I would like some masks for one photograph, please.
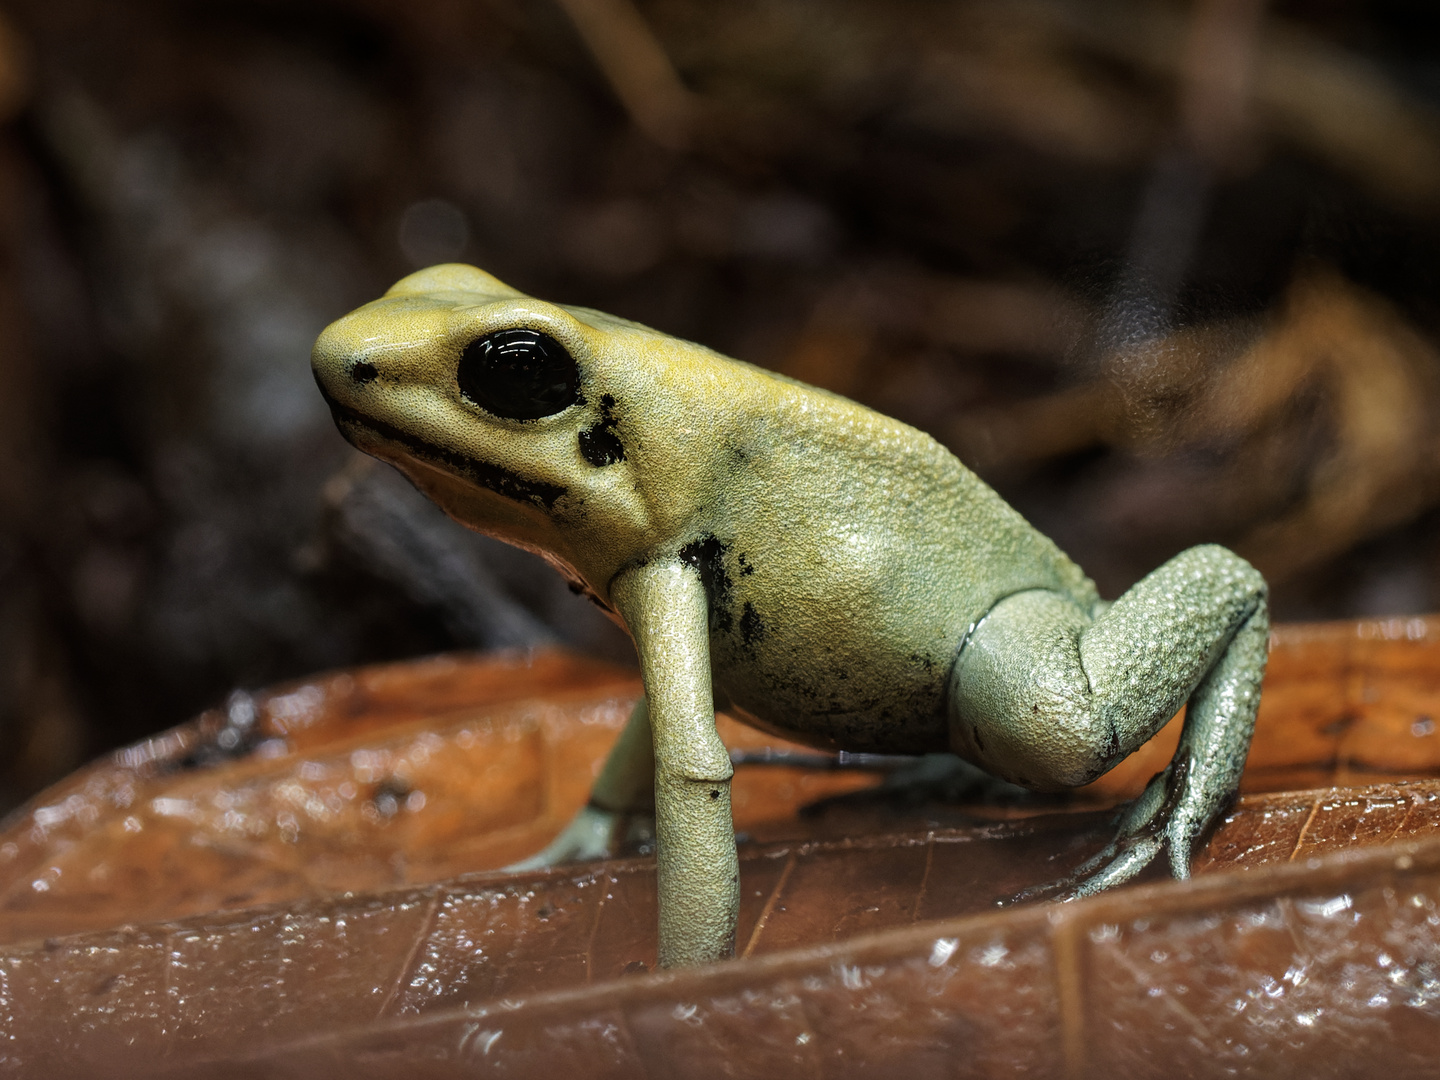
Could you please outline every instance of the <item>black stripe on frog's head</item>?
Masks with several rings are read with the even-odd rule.
[[[320,389],[343,436],[359,448],[388,460],[394,459],[371,443],[371,438],[402,448],[410,455],[516,502],[533,504],[547,513],[553,513],[558,500],[568,493],[564,486],[522,476],[506,468],[426,441],[399,427],[363,413],[336,400],[321,383]]]
[[[525,327],[495,330],[470,342],[462,351],[457,367],[456,377],[462,397],[493,415],[514,420],[535,420],[562,412],[580,399],[578,364],[561,343],[545,332]]]

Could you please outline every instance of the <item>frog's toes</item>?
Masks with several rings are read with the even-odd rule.
[[[1001,902],[1001,906],[1047,900],[1058,902],[1068,902],[1091,896],[1124,883],[1137,875],[1153,862],[1164,846],[1164,841],[1159,836],[1141,836],[1119,837],[1070,873],[1059,879],[1026,888],[1009,899]]]
[[[1070,901],[1094,895],[1129,881],[1155,861],[1162,851],[1168,852],[1171,873],[1178,880],[1188,879],[1191,853],[1195,841],[1203,832],[1207,822],[1200,820],[1191,804],[1197,799],[1186,783],[1185,770],[1171,768],[1155,776],[1142,794],[1125,808],[1117,821],[1115,836],[1108,844],[1061,879],[1028,888],[1012,898],[1011,903],[1041,900]]]
[[[1114,855],[1092,872],[1073,875],[1069,887],[1057,891],[1055,899],[1063,901],[1075,900],[1094,895],[1129,881],[1153,862],[1165,845],[1159,836],[1126,837],[1116,844]]]
[[[535,855],[504,867],[505,871],[515,873],[548,868],[563,863],[586,861],[605,858],[615,853],[627,814],[590,805],[583,808],[551,843]]]

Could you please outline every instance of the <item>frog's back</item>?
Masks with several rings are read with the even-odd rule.
[[[846,399],[725,360],[734,407],[723,410],[712,466],[726,475],[710,487],[724,495],[708,508],[713,602],[712,641],[717,687],[762,725],[838,748],[922,751],[946,748],[944,693],[952,663],[969,628],[1002,597],[1034,587],[1060,591],[1088,608],[1097,598],[1093,585],[1070,559],[932,437]]]

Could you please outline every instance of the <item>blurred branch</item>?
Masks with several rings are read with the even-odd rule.
[[[1185,119],[1200,146],[1223,150],[1229,130],[1230,165],[1244,144],[1232,136],[1243,131],[1243,98],[1246,82],[1253,88],[1255,113],[1262,126],[1323,158],[1391,200],[1412,208],[1440,209],[1440,116],[1396,85],[1383,71],[1358,55],[1318,37],[1294,23],[1272,17],[1259,23],[1258,0],[1207,0],[1190,22],[1161,5],[1126,3],[1084,13],[1053,7],[1051,16],[1062,21],[1076,41],[1160,75],[1180,79]],[[1259,36],[1250,73],[1235,49],[1253,32]]]
[[[1186,35],[1180,66],[1182,124],[1191,147],[1204,161],[1220,166],[1233,159],[1253,120],[1251,100],[1265,0],[1199,0],[1194,7]]]
[[[1160,131],[1151,104],[1076,62],[1073,37],[1062,23],[1029,6],[969,5],[956,6],[946,27],[927,27],[932,32],[916,42],[901,118],[908,124],[952,138],[982,132],[1014,139],[1048,153],[1080,161],[1114,165],[1133,161],[1148,154]]]
[[[695,111],[694,96],[682,83],[663,46],[631,0],[557,0],[576,27],[607,80],[637,126],[658,144],[671,149],[683,149],[689,138]]]
[[[948,434],[959,455],[987,474],[1010,473],[1096,445],[1111,445],[1148,458],[1174,457],[1190,449],[1217,455],[1213,491],[1192,490],[1193,500],[1231,500],[1228,514],[1212,507],[1217,522],[1235,513],[1249,514],[1250,523],[1235,546],[1276,582],[1329,560],[1361,541],[1410,519],[1440,498],[1435,416],[1440,405],[1440,353],[1394,307],[1330,271],[1311,271],[1293,283],[1283,307],[1247,348],[1244,327],[1221,323],[1182,330],[1149,341],[1110,370],[1122,374],[1010,406],[972,412],[956,419]],[[1299,468],[1298,491],[1287,495]]]
[[[1051,362],[1066,354],[1083,332],[1088,317],[1079,302],[1059,288],[1041,283],[967,278],[927,272],[919,268],[890,266],[859,271],[826,288],[812,305],[808,318],[778,365],[787,375],[845,394],[855,394],[900,341],[918,347],[936,347],[965,353],[1010,356]]]
[[[1435,424],[1440,355],[1390,304],[1329,273],[1300,279],[1292,290],[1281,326],[1213,385],[1209,410],[1198,410],[1190,419],[1191,432],[1257,423],[1265,412],[1281,411],[1307,376],[1324,384],[1335,430],[1331,449],[1315,460],[1305,501],[1293,510],[1255,528],[1237,547],[1274,577],[1284,577],[1327,561],[1360,541],[1405,521],[1436,501],[1439,476]]]
[[[527,647],[555,642],[557,636],[541,620],[508,596],[476,547],[475,536],[458,528],[395,471],[357,453],[348,466],[329,481],[324,492],[330,533],[374,572],[402,587],[416,602],[440,609],[459,640],[475,647],[491,649]]]
[[[1412,100],[1380,70],[1359,57],[1292,27],[1277,26],[1270,31],[1256,85],[1258,103],[1270,114],[1274,127],[1389,197],[1407,206],[1440,209],[1440,121],[1434,112]]]
[[[22,109],[30,94],[32,78],[30,49],[2,12],[0,12],[0,124],[8,121]]]

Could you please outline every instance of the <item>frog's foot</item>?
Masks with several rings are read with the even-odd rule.
[[[1188,880],[1191,851],[1216,814],[1198,816],[1211,801],[1187,783],[1186,771],[1173,764],[1152,779],[1141,796],[1127,806],[1117,820],[1115,837],[1103,848],[1062,878],[1026,889],[1012,899],[1012,903],[1044,899],[1066,902],[1091,896],[1131,880],[1153,862],[1163,851],[1168,853],[1171,872],[1176,880]]]
[[[507,872],[518,873],[549,868],[560,864],[610,858],[623,853],[650,854],[654,849],[654,818],[649,814],[609,810],[590,804],[583,808],[560,834],[539,853],[502,868]]]

